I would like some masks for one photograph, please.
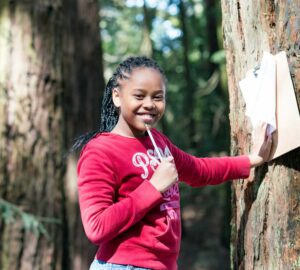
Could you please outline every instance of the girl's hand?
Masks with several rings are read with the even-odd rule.
[[[172,156],[163,159],[157,168],[152,177],[149,181],[158,191],[162,193],[168,189],[171,186],[178,180],[178,175],[174,160]]]
[[[254,129],[253,138],[253,142],[252,151],[250,155],[249,156],[251,167],[255,167],[260,165],[265,162],[268,161],[270,154],[272,143],[272,135],[267,136],[267,123],[262,122],[258,124],[258,126]]]

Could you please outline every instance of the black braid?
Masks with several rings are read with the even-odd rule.
[[[118,121],[119,113],[117,109],[114,105],[112,98],[112,90],[117,87],[119,87],[119,81],[129,79],[130,75],[134,69],[143,67],[152,68],[158,71],[162,76],[166,84],[167,81],[165,75],[163,71],[155,61],[151,59],[144,56],[140,56],[136,57],[130,57],[124,60],[116,69],[112,76],[109,80],[105,88],[102,101],[102,106],[100,126],[99,130],[89,132],[80,136],[76,139],[74,144],[71,149],[71,152],[83,147],[87,143],[98,134],[104,132],[110,132],[114,128]]]
[[[106,87],[104,93],[102,101],[102,107],[100,123],[100,128],[99,132],[108,132],[112,130],[116,124],[118,120],[118,111],[115,107],[112,98],[112,90],[117,87],[118,87],[118,83],[116,79],[116,76],[112,76],[108,82]]]

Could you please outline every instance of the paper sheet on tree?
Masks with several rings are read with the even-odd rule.
[[[247,72],[246,78],[239,82],[240,87],[246,104],[246,115],[250,118],[253,128],[261,121],[268,123],[268,134],[273,133],[276,129],[276,64],[274,56],[269,53],[265,52],[262,59],[260,67],[254,68]]]
[[[268,134],[273,133],[273,144],[270,159],[273,159],[286,153],[300,146],[300,118],[298,105],[296,99],[292,81],[290,75],[287,59],[285,52],[280,52],[275,56],[265,51],[260,66],[254,68],[247,72],[245,79],[239,82],[243,97],[246,104],[246,114],[250,119],[254,128],[260,120],[268,123]]]

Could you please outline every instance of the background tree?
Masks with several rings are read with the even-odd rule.
[[[75,260],[79,269],[88,268],[79,262],[89,259],[81,255],[87,248],[78,247],[78,240],[82,238],[83,232],[78,213],[77,199],[71,194],[72,187],[76,186],[76,178],[72,178],[70,183],[65,182],[66,171],[72,164],[65,159],[71,138],[88,128],[95,128],[98,121],[92,112],[99,111],[99,102],[100,90],[103,85],[98,25],[99,20],[97,2],[80,0],[76,1],[41,1],[1,1],[0,8],[0,159],[0,207],[1,211],[0,228],[0,269],[46,269],[74,269],[72,264]],[[85,125],[78,125],[82,121]]]
[[[103,61],[102,36],[99,29],[101,5],[95,0],[91,1],[81,0],[63,0],[64,9],[63,34],[63,42],[62,47],[64,54],[63,60],[64,98],[62,105],[64,111],[65,131],[64,129],[65,141],[65,145],[69,150],[75,138],[82,134],[92,130],[99,129],[100,121],[101,100],[105,85]],[[83,230],[78,204],[77,191],[77,177],[76,168],[78,153],[73,153],[72,155],[68,155],[66,167],[65,185],[67,198],[68,229],[69,239],[69,256],[72,258],[69,269],[88,269],[89,266],[94,256],[96,248],[88,241]]]
[[[34,234],[26,231],[26,223],[17,219],[6,225],[1,218],[1,269],[35,269],[42,268],[49,269],[60,264],[64,266],[68,265],[69,257],[66,252],[69,239],[66,236],[66,242],[62,243],[62,235],[67,233],[65,225],[66,218],[65,191],[63,187],[63,177],[65,168],[63,164],[64,144],[62,116],[63,112],[61,104],[63,90],[61,56],[62,33],[61,24],[62,20],[61,5],[57,1],[54,5],[46,3],[16,2],[2,1],[1,8],[1,113],[1,151],[1,197],[8,201],[18,205],[21,209],[40,217],[46,217],[50,220],[59,221],[49,223],[46,227],[51,238],[50,242],[38,231]]]
[[[300,190],[300,150],[299,148],[257,169],[247,181],[234,182],[233,186],[232,251],[232,263],[233,269],[300,269],[300,210],[299,206],[300,200],[299,194]],[[246,153],[250,146],[250,135],[249,120],[245,116],[245,107],[237,82],[244,77],[247,70],[256,66],[261,59],[264,50],[275,54],[282,50],[286,51],[297,98],[299,105],[300,97],[300,62],[299,58],[300,50],[299,24],[300,20],[300,1],[226,1],[222,0],[222,5],[224,36],[224,42],[227,59],[227,70],[229,83],[231,135],[232,154]]]

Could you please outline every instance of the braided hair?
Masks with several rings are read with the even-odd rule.
[[[102,101],[100,127],[98,130],[87,133],[80,136],[76,139],[74,144],[71,149],[71,152],[83,147],[85,145],[93,138],[98,134],[105,132],[110,132],[114,128],[117,123],[119,116],[118,109],[114,105],[112,98],[112,90],[120,86],[119,82],[123,80],[128,80],[131,74],[134,69],[146,67],[147,68],[151,68],[157,70],[162,76],[166,84],[167,81],[164,72],[156,62],[152,59],[148,58],[144,56],[139,56],[135,57],[129,57],[119,64],[112,76],[109,80],[105,88]]]

